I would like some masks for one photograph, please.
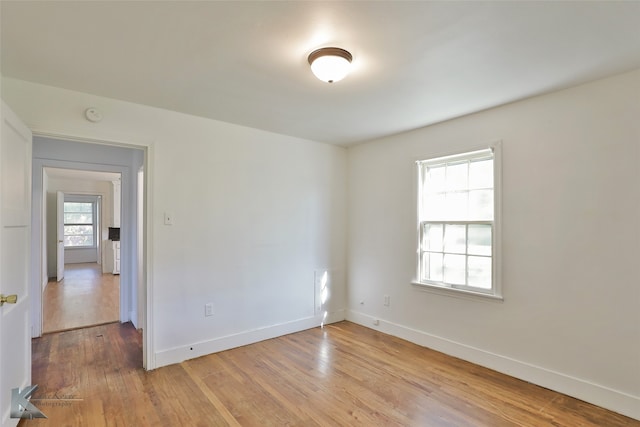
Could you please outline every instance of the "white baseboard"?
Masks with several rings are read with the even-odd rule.
[[[640,397],[631,395],[577,378],[473,347],[401,325],[380,319],[349,309],[346,314],[346,319],[350,321],[406,340],[414,343],[488,368],[585,401],[635,419],[640,420]],[[374,325],[375,319],[379,320],[379,325]]]
[[[314,316],[274,325],[263,327],[205,341],[160,351],[155,353],[155,368],[177,363],[187,360],[222,351],[254,343],[288,334],[320,326],[345,320],[345,311],[343,310],[327,313],[326,319],[324,316]]]

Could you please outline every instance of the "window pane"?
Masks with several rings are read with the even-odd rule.
[[[443,255],[439,253],[429,253],[429,275],[428,279],[433,281],[442,282],[443,280]]]
[[[74,247],[87,246],[94,246],[93,225],[72,225],[74,226],[64,225],[64,246]]]
[[[93,215],[90,213],[64,213],[64,224],[92,224]]]
[[[445,226],[444,243],[444,251],[448,253],[458,253],[462,254],[466,253],[466,225],[454,225],[448,224]]]
[[[450,284],[465,285],[465,255],[460,255],[444,254],[444,282]]]
[[[64,247],[76,247],[89,246],[93,246],[93,235],[72,235],[68,236],[64,236]]]
[[[467,219],[468,215],[468,192],[465,191],[461,192],[447,193],[446,196],[446,206],[443,219],[456,220],[462,220]]]
[[[468,220],[493,220],[493,190],[474,190],[469,192],[469,213]]]
[[[492,229],[491,225],[480,225],[470,224],[468,227],[468,254],[473,255],[481,255],[492,256]]]
[[[64,234],[67,235],[93,235],[93,226],[91,225],[65,225],[64,228]]]
[[[423,236],[425,239],[423,246],[424,250],[439,252],[443,251],[443,224],[426,224]]]
[[[92,211],[92,203],[80,202],[64,202],[64,212],[86,212],[91,213]]]
[[[447,190],[451,191],[454,190],[464,190],[468,188],[468,162],[458,164],[448,165],[446,169],[446,178]]]
[[[442,166],[428,167],[425,176],[425,188],[427,192],[432,193],[437,192],[441,192],[445,191],[445,167],[443,164]]]
[[[422,212],[424,217],[423,220],[441,220],[446,218],[446,197],[445,193],[436,193],[434,194],[427,194],[424,198],[423,210]]]
[[[469,189],[484,189],[493,188],[493,159],[485,159],[487,160],[476,161],[472,161],[469,166]]]
[[[429,253],[422,252],[421,255],[420,264],[421,262],[420,269],[420,276],[421,274],[420,281],[429,280]]]
[[[482,257],[468,256],[468,285],[471,286],[484,289],[491,289],[492,270],[491,265],[491,258],[487,257]]]

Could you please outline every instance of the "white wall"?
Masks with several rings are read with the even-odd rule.
[[[110,223],[112,199],[111,183],[106,181],[52,178],[48,178],[46,187],[47,195],[46,217],[47,221],[47,245],[48,277],[55,277],[57,264],[57,244],[56,227],[57,191],[73,194],[88,195],[98,195],[102,197],[100,216],[100,229],[98,235],[98,244],[101,245],[102,241],[108,239],[108,227]],[[96,249],[65,249],[65,263],[100,262],[99,251],[97,247]]]
[[[3,98],[32,129],[81,137],[147,144],[151,144],[148,202],[153,215],[149,230],[151,261],[148,271],[150,285],[153,344],[151,349],[157,366],[284,333],[319,325],[323,315],[314,313],[314,270],[330,269],[331,299],[325,308],[331,320],[344,319],[346,259],[346,149],[173,112],[10,79],[3,79]],[[83,110],[94,106],[103,112],[104,120],[99,123],[90,123],[83,118]],[[204,317],[204,304],[213,302],[214,316]],[[164,212],[173,214],[174,225],[163,225]]]
[[[348,318],[373,328],[373,319],[381,319],[379,329],[472,361],[640,418],[640,284],[637,265],[640,253],[640,70],[361,145],[349,149],[349,233]],[[416,272],[416,179],[414,161],[500,140],[503,145],[503,302],[464,298],[426,291],[411,284]],[[390,307],[383,307],[384,294],[390,295]]]

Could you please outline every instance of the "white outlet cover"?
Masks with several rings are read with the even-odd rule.
[[[164,224],[167,225],[173,225],[173,223],[174,217],[172,213],[166,212],[164,214]]]
[[[209,303],[205,305],[205,316],[212,316],[213,314],[213,307],[212,303]]]

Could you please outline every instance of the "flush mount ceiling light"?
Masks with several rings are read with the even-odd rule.
[[[330,83],[336,82],[344,78],[349,72],[352,59],[352,55],[347,51],[343,49],[335,47],[324,47],[314,51],[309,55],[308,60],[312,71],[317,78],[323,81]]]

